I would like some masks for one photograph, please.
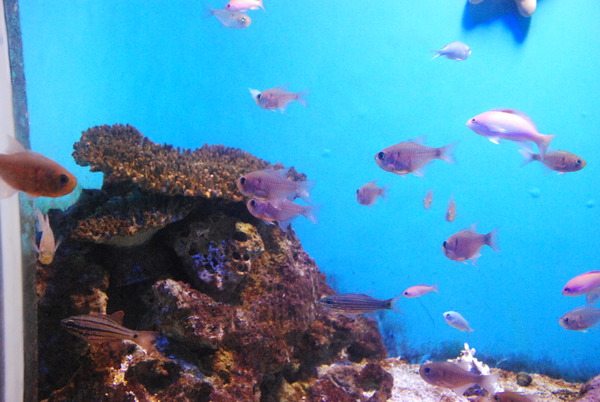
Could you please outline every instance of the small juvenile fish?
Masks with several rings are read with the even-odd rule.
[[[454,311],[449,311],[444,313],[443,314],[444,318],[447,323],[451,326],[462,331],[470,332],[475,331],[470,328],[469,324],[465,318],[459,313]]]
[[[380,187],[377,186],[377,180],[375,180],[365,184],[356,191],[356,197],[359,204],[367,206],[371,205],[375,202],[378,197],[386,198],[386,193],[388,186]]]
[[[390,310],[399,308],[396,305],[399,297],[384,300],[373,298],[367,295],[354,293],[347,294],[340,294],[333,296],[324,297],[318,300],[317,303],[322,306],[335,312],[347,315],[352,315],[365,314],[380,310]]]
[[[594,270],[579,275],[573,278],[566,283],[562,290],[562,294],[566,296],[578,296],[592,291],[600,286],[600,270]]]
[[[159,353],[155,348],[154,342],[159,332],[151,331],[134,331],[122,326],[123,312],[119,311],[111,315],[96,314],[72,316],[62,320],[61,325],[69,332],[84,339],[89,343],[104,343],[117,342],[127,340],[136,343],[145,350],[148,354]]]
[[[505,402],[535,402],[536,400],[535,396],[531,395],[527,395],[520,393],[509,391],[505,391],[497,393],[493,396],[492,401]]]
[[[247,15],[238,11],[233,11],[226,9],[209,9],[210,14],[214,16],[226,27],[232,29],[244,29],[248,27],[252,22],[251,18]]]
[[[435,362],[421,365],[419,371],[421,378],[431,385],[452,389],[458,396],[462,396],[467,389],[476,384],[485,389],[492,395],[495,391],[495,384],[499,379],[499,374],[485,375],[479,375],[463,369],[454,363],[448,362]]]
[[[502,139],[518,142],[533,142],[537,144],[541,156],[543,159],[550,143],[555,136],[540,134],[532,119],[524,113],[513,109],[494,109],[478,115],[467,121],[466,125],[476,133],[487,138],[492,142],[496,144]]]
[[[424,295],[433,291],[439,293],[437,284],[433,285],[434,286],[423,284],[421,285],[417,285],[410,287],[401,294],[405,297],[412,298],[418,297]]]
[[[451,222],[455,221],[456,213],[456,204],[454,200],[453,195],[451,195],[451,196],[448,203],[447,210],[445,216],[446,221]]]
[[[269,169],[254,171],[242,176],[236,180],[236,184],[240,192],[247,197],[251,197],[262,200],[269,200],[273,201],[285,198],[290,199],[298,197],[310,203],[310,190],[315,183],[312,181],[305,181],[299,182],[290,180],[285,177],[287,170],[283,169],[275,170]]]
[[[449,59],[460,61],[466,60],[471,54],[471,50],[468,45],[459,41],[455,41],[444,46],[441,49],[432,51],[433,52],[437,53],[432,59],[432,60],[438,57],[443,56]]]
[[[499,251],[496,238],[497,234],[497,228],[486,234],[479,234],[475,233],[476,224],[473,224],[468,230],[464,229],[450,236],[442,245],[442,250],[447,258],[457,261],[465,261],[469,259],[471,260],[472,265],[476,265],[477,260],[481,255],[479,251],[484,245],[488,245],[497,252]]]
[[[303,215],[313,223],[317,223],[314,213],[315,206],[306,206],[295,203],[286,199],[279,200],[275,206],[271,201],[251,199],[246,204],[249,211],[252,215],[268,224],[273,224],[275,221],[284,232],[285,232],[293,219],[294,219],[299,215]]]
[[[586,332],[586,330],[596,325],[600,320],[600,309],[586,306],[580,307],[570,311],[563,315],[559,320],[559,324],[564,328],[568,330],[574,330]]]
[[[586,305],[591,306],[595,305],[600,298],[600,288],[595,288],[586,294]]]
[[[574,172],[583,169],[586,165],[586,161],[580,157],[572,153],[565,151],[552,151],[548,150],[543,158],[540,155],[524,149],[519,150],[524,159],[521,165],[521,167],[533,161],[540,161],[547,167],[552,170],[559,172],[558,174],[563,174],[567,172]]]
[[[48,215],[44,215],[41,211],[36,209],[37,227],[38,232],[41,232],[40,244],[35,246],[36,250],[38,253],[38,260],[45,265],[52,263],[56,251],[61,241],[55,242],[54,234],[50,225]]]
[[[424,209],[428,210],[431,208],[433,199],[433,191],[431,190],[429,190],[425,196],[423,202]]]
[[[34,152],[28,151],[14,138],[8,136],[4,137],[8,143],[7,153],[0,155],[0,199],[8,198],[18,191],[22,191],[32,197],[61,197],[73,191],[77,183],[76,178],[62,166],[48,158]]]
[[[227,3],[225,8],[230,11],[243,12],[250,10],[257,10],[260,8],[264,10],[263,4],[263,0],[232,0]]]
[[[375,160],[379,167],[386,171],[400,175],[412,173],[416,176],[423,177],[423,167],[434,159],[441,159],[449,163],[454,164],[453,152],[456,144],[455,143],[442,147],[428,147],[423,145],[424,137],[399,143],[386,148],[375,155]]]
[[[274,110],[279,109],[283,114],[287,106],[291,101],[296,101],[305,107],[308,106],[305,99],[307,92],[301,92],[295,93],[287,91],[283,88],[273,88],[267,90],[261,91],[254,89],[249,89],[250,92],[257,105],[262,108]]]

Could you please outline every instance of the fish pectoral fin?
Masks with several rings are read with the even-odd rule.
[[[5,199],[10,197],[15,194],[18,190],[14,188],[7,183],[2,179],[0,177],[0,199]]]
[[[470,384],[463,385],[453,389],[453,390],[457,395],[462,397],[465,392],[472,386],[475,385],[472,383]]]
[[[500,142],[500,138],[496,137],[488,137],[489,141],[495,144],[499,144]]]
[[[470,262],[472,266],[477,267],[477,261],[481,255],[479,252],[472,257],[471,256]]]

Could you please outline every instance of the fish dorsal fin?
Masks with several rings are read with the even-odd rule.
[[[426,136],[425,135],[408,141],[406,142],[411,142],[420,145],[424,145],[425,143]]]
[[[525,113],[518,110],[505,108],[498,108],[492,110],[511,114],[512,114],[520,117],[528,121],[536,130],[537,132],[537,126],[536,128],[535,124],[531,118],[526,114]]]
[[[111,319],[120,325],[124,324],[123,323],[124,313],[122,310],[119,310],[108,316]]]
[[[22,144],[15,138],[7,135],[5,135],[2,141],[2,147],[1,145],[2,153],[8,154],[12,154],[22,152],[26,152],[26,150]]]
[[[473,223],[469,228],[468,231],[474,233],[476,233],[476,229],[477,223]]]

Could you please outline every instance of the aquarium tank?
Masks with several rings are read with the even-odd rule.
[[[147,1],[3,1],[6,27],[0,38],[9,58],[14,118],[0,156],[2,208],[12,202],[16,212],[2,212],[2,222],[21,216],[16,236],[2,231],[3,255],[10,237],[20,238],[23,254],[16,282],[24,284],[17,311],[24,310],[23,332],[25,400],[76,401],[105,400],[441,400],[397,396],[401,363],[416,386],[446,392],[423,375],[424,364],[474,354],[488,368],[475,374],[526,372],[580,384],[600,374],[598,327],[600,187],[599,181],[600,5],[593,1],[519,0],[288,2],[263,0]],[[466,382],[485,394],[495,392],[481,379]],[[462,388],[446,386],[462,399]],[[4,279],[11,264],[3,260]]]

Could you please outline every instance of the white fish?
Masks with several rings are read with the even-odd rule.
[[[37,230],[42,233],[39,245],[35,245],[35,248],[38,253],[38,260],[45,265],[52,263],[56,250],[60,244],[60,240],[56,243],[52,229],[50,226],[48,215],[44,215],[41,211],[36,209],[35,213],[37,220]]]
[[[460,41],[456,41],[443,46],[442,49],[431,51],[437,53],[432,59],[442,56],[452,60],[463,61],[467,59],[471,55],[471,50],[468,45]]]
[[[236,11],[231,11],[227,9],[209,9],[209,14],[217,18],[225,27],[232,29],[242,29],[246,28],[250,25],[252,21],[250,17],[242,12]]]
[[[443,314],[445,321],[451,326],[462,331],[470,332],[474,331],[469,325],[467,321],[460,313],[453,311],[448,311]]]

